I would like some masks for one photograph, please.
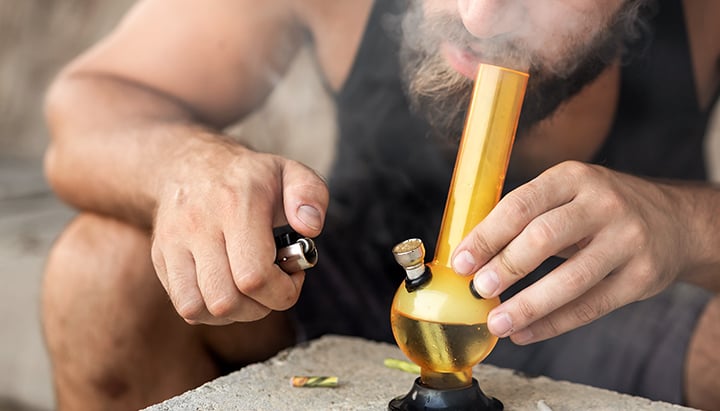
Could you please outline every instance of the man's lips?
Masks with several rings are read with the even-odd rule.
[[[478,54],[469,49],[446,42],[441,45],[440,49],[441,53],[451,68],[469,79],[474,80],[476,76],[478,67],[481,61]]]

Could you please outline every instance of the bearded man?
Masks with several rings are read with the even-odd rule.
[[[49,257],[43,295],[45,332],[53,366],[59,408],[138,408],[170,397],[245,364],[263,359],[296,342],[334,332],[390,342],[389,303],[403,276],[389,252],[394,243],[416,235],[431,244],[438,231],[472,79],[479,62],[530,71],[531,77],[503,199],[454,251],[453,268],[460,275],[474,275],[473,285],[484,298],[502,294],[503,303],[490,313],[487,327],[502,340],[485,362],[704,409],[720,405],[720,354],[712,346],[720,337],[720,219],[720,190],[706,179],[703,145],[709,110],[716,99],[720,45],[720,3],[710,0],[511,1],[475,0],[309,0],[239,1],[146,0],[139,2],[110,36],[68,65],[48,93],[47,112],[53,138],[47,154],[47,175],[57,194],[81,211],[58,241]],[[308,42],[337,105],[339,141],[328,183],[300,163],[270,154],[255,152],[229,139],[222,130],[258,107],[300,47]],[[303,236],[316,237],[322,263],[306,278],[304,271],[288,275],[276,265],[272,228],[286,223]]]

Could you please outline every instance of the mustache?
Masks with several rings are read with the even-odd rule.
[[[474,79],[467,78],[452,68],[439,51],[442,44],[450,43],[454,47],[463,48],[474,54],[481,55],[484,60],[501,65],[510,61],[519,61],[521,46],[509,38],[478,39],[468,32],[458,16],[437,13],[431,16],[425,15],[420,1],[411,4],[403,17],[401,24],[402,32],[400,54],[401,66],[406,94],[409,98],[411,108],[414,112],[421,113],[430,126],[431,133],[449,143],[458,142],[461,135],[468,103],[471,96]]]
[[[479,61],[530,72],[530,80],[520,120],[519,131],[528,130],[554,113],[557,108],[593,81],[613,62],[621,61],[627,46],[631,44],[635,53],[642,53],[642,44],[652,38],[649,21],[655,11],[656,2],[652,0],[627,0],[614,17],[609,19],[605,27],[594,28],[594,33],[580,43],[573,34],[593,29],[584,22],[557,40],[557,44],[546,44],[547,39],[537,36],[521,37],[520,33],[508,33],[489,38],[477,38],[467,31],[459,17],[441,14],[425,15],[421,1],[412,1],[399,26],[402,30],[400,57],[404,86],[412,110],[422,116],[430,126],[433,134],[446,140],[458,139],[462,132],[466,107],[471,95],[473,82],[452,69],[440,52],[442,46],[448,44],[466,49],[479,56]],[[558,52],[556,58],[542,57],[542,53],[548,54],[547,47]]]
[[[428,122],[432,134],[449,143],[458,141],[462,132],[463,121],[472,90],[473,81],[463,76],[448,66],[442,57],[437,54],[420,53],[407,47],[401,47],[400,57],[405,90],[412,111],[416,113],[422,113],[422,117]]]
[[[441,12],[436,12],[430,15],[426,15],[420,1],[411,3],[402,22],[403,41],[406,47],[416,53],[430,57],[436,54],[441,44],[447,44],[475,55],[489,63],[526,71],[537,58],[530,53],[526,44],[518,37],[517,33],[508,32],[496,35],[490,38],[478,38],[471,34],[465,27],[461,19],[458,15]]]
[[[593,50],[597,44],[616,41],[618,47],[623,43],[632,43],[644,37],[649,30],[648,20],[655,12],[658,0],[625,0],[616,13],[605,22],[605,26],[601,28],[593,27],[590,22],[580,19],[563,19],[564,12],[559,12],[555,20],[561,29],[558,35],[551,37],[541,26],[538,32],[531,32],[532,27],[519,26],[515,30],[497,34],[491,37],[477,38],[466,29],[459,14],[446,11],[426,12],[422,1],[411,1],[400,26],[405,46],[418,54],[425,55],[436,53],[442,44],[447,44],[474,55],[484,62],[531,73],[542,73],[564,78],[569,77],[578,66],[574,63],[596,51],[595,58],[608,57],[606,50]],[[575,42],[573,32],[594,32],[590,41],[583,45]],[[561,55],[565,57],[558,60],[548,60],[548,55]]]

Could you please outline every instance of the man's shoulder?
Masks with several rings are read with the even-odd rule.
[[[374,0],[285,0],[292,4],[293,12],[310,35],[318,63],[329,86],[337,91],[345,81],[349,72],[362,39],[373,6]]]
[[[341,24],[351,22],[358,19],[364,20],[364,17],[372,6],[374,0],[284,0],[294,13],[306,27],[312,31],[327,25],[340,23]]]

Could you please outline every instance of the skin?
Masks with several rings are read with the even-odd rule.
[[[558,70],[558,56],[565,56],[567,50],[586,43],[608,23],[615,11],[619,9],[623,1],[615,0],[600,3],[577,0],[561,2],[516,2],[460,0],[453,2],[432,0],[423,2],[426,15],[440,15],[459,16],[466,31],[478,42],[470,46],[477,56],[468,55],[458,56],[464,52],[451,42],[443,44],[446,59],[452,68],[468,78],[474,79],[477,63],[502,64],[518,70],[528,70],[528,61],[494,61],[483,53],[483,42],[499,39],[508,38],[523,44],[524,50],[531,53],[554,70]]]
[[[43,295],[44,328],[53,363],[59,409],[136,409],[184,391],[224,372],[221,364],[237,366],[265,358],[293,342],[293,333],[283,312],[297,301],[304,278],[303,272],[286,275],[275,264],[271,228],[287,221],[300,234],[312,237],[321,232],[329,195],[322,179],[304,165],[273,155],[254,152],[226,138],[220,130],[253,111],[272,90],[274,76],[283,74],[299,46],[309,39],[327,84],[338,91],[347,77],[371,6],[371,1],[279,0],[268,2],[221,0],[201,4],[191,0],[147,0],[140,2],[111,35],[71,63],[55,80],[47,99],[47,116],[53,137],[45,159],[48,178],[57,194],[82,212],[59,239],[48,259]],[[508,195],[456,250],[455,270],[464,275],[475,275],[475,285],[484,296],[497,295],[545,258],[558,253],[571,258],[566,265],[495,309],[489,317],[490,331],[521,344],[552,337],[588,322],[624,304],[654,295],[677,278],[718,286],[720,236],[715,211],[720,207],[720,193],[710,186],[647,181],[586,163],[607,134],[617,101],[620,72],[615,64],[550,118],[517,142],[511,172],[538,177]],[[717,339],[720,311],[716,298],[704,313],[688,354],[688,404],[709,409],[720,402],[716,384],[719,358],[710,345]],[[699,101],[705,108],[718,81],[717,62],[720,38],[714,16],[720,16],[718,2],[694,0],[686,3]],[[427,7],[449,7],[475,36],[490,36],[510,23],[492,17],[502,2],[427,0]],[[591,0],[564,2],[601,19],[617,7],[617,0],[600,9]]]

